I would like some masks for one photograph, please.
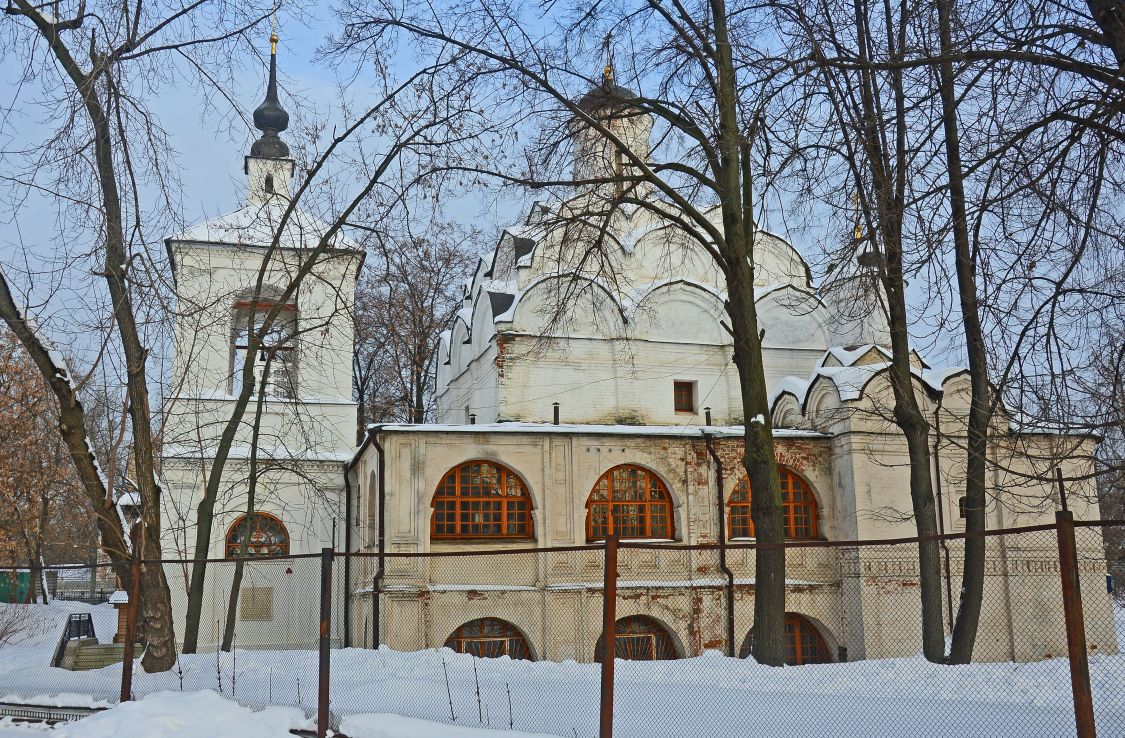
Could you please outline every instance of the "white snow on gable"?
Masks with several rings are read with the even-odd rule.
[[[925,369],[920,372],[916,372],[930,388],[938,392],[943,391],[945,383],[951,378],[968,371],[965,367],[946,367],[937,369]]]
[[[799,403],[803,404],[810,382],[795,376],[787,376],[780,379],[771,390],[768,396],[768,405],[772,409],[782,394],[789,393],[793,395],[797,399]]]
[[[633,227],[627,230],[616,231],[611,234],[625,253],[630,255],[634,253],[639,242],[647,235],[665,226],[648,222]]]
[[[874,344],[866,344],[852,347],[830,347],[820,361],[820,366],[832,366],[828,362],[833,358],[840,366],[847,367],[852,366],[870,352],[874,350],[888,360],[892,357],[890,353],[882,347]]]
[[[874,376],[890,366],[890,363],[884,363],[855,366],[831,367],[819,367],[814,371],[815,376],[821,376],[833,382],[843,402],[857,400],[861,397],[863,389]]]
[[[889,351],[882,346],[867,344],[853,347],[831,347],[825,352],[816,368],[807,380],[792,376],[786,376],[779,380],[770,391],[769,400],[771,408],[781,395],[788,392],[794,395],[803,407],[806,403],[809,391],[817,378],[822,377],[833,383],[842,401],[854,401],[861,398],[864,388],[871,379],[891,366]],[[939,394],[943,392],[945,383],[952,377],[967,370],[960,367],[949,367],[938,369],[911,367],[912,374],[919,379],[932,391]],[[865,364],[854,364],[874,351],[889,360]]]
[[[282,222],[287,206],[284,202],[272,201],[265,204],[246,205],[230,213],[192,226],[180,234],[170,236],[165,240],[172,241],[264,247],[271,245]],[[294,209],[287,219],[278,239],[278,247],[285,249],[308,249],[316,247],[321,239],[332,228],[329,224],[298,209]],[[338,230],[329,241],[328,246],[335,249],[357,250],[358,246],[345,237],[342,231]]]

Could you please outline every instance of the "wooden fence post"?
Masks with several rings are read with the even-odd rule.
[[[611,526],[605,541],[605,564],[603,594],[603,620],[601,652],[599,738],[612,738],[613,725],[614,673],[615,652],[618,551],[618,540]]]
[[[321,554],[320,626],[319,635],[318,696],[317,709],[317,738],[326,738],[329,726],[330,709],[329,690],[331,644],[330,639],[331,625],[333,548],[324,547]]]
[[[1066,633],[1077,734],[1078,738],[1095,738],[1096,732],[1092,701],[1092,695],[1077,558],[1073,514],[1068,510],[1056,511],[1056,524]]]

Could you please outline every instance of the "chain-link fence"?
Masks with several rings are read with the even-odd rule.
[[[177,651],[172,669],[149,674],[140,642],[131,678],[123,668],[131,615],[128,593],[116,590],[103,605],[61,598],[46,606],[0,605],[0,693],[14,697],[73,692],[109,702],[124,694],[136,699],[156,691],[211,689],[248,706],[289,705],[316,716],[319,728],[347,729],[354,715],[388,713],[457,725],[569,736],[708,736],[746,735],[833,736],[1073,736],[1091,711],[1102,735],[1125,735],[1125,656],[1118,654],[1121,615],[1106,568],[1102,523],[1065,524],[991,532],[984,538],[980,615],[969,666],[933,663],[922,656],[925,629],[940,636],[948,653],[961,605],[962,577],[974,554],[962,535],[922,541],[789,542],[785,552],[784,668],[761,665],[752,659],[757,547],[752,543],[695,546],[639,541],[559,548],[470,549],[467,543],[443,552],[344,553],[207,562],[201,600],[189,607],[193,561],[145,562],[163,568],[170,590]],[[38,612],[39,631],[3,641],[3,618],[14,612]],[[112,575],[107,567],[67,568],[67,578],[83,582],[82,591]],[[924,622],[920,602],[923,583],[940,589],[940,616]],[[922,545],[936,548],[938,576],[926,579],[918,564]],[[616,659],[602,664],[608,625]]]

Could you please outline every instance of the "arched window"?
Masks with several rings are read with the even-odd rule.
[[[587,539],[600,540],[606,537],[609,531],[609,511],[612,510],[613,531],[622,539],[671,539],[674,535],[674,528],[670,495],[663,481],[648,469],[633,465],[621,465],[611,469],[601,476],[594,486],[587,503]]]
[[[778,470],[786,538],[795,539],[816,539],[819,535],[817,503],[811,489],[805,480],[786,467],[778,466]],[[751,516],[751,496],[748,479],[744,477],[731,493],[728,505],[729,511],[729,521],[728,534],[730,538],[754,538],[754,528]]]
[[[617,659],[636,660],[669,660],[679,658],[674,642],[667,629],[654,619],[643,615],[635,615],[616,620],[615,647],[615,655]],[[603,641],[600,637],[595,652],[596,661],[601,661],[603,650]]]
[[[285,525],[276,517],[267,513],[254,512],[252,524],[245,514],[236,519],[228,530],[226,537],[225,556],[229,558],[288,555],[290,551],[290,539]]]
[[[253,366],[255,381],[265,383],[267,396],[295,398],[297,389],[297,366],[296,337],[298,326],[298,313],[295,303],[280,303],[282,291],[265,287],[257,297],[252,291],[242,293],[233,305],[230,351],[230,392],[237,395],[241,391],[243,368],[249,358]],[[268,331],[262,336],[258,349],[252,357],[248,356],[251,336],[260,334],[270,311],[276,307],[280,308]]]
[[[524,637],[515,626],[508,622],[497,618],[481,618],[464,624],[456,629],[445,642],[444,646],[460,653],[467,653],[478,657],[493,658],[508,656],[513,659],[531,660],[531,652]]]
[[[431,534],[434,539],[479,538],[534,538],[531,516],[531,499],[521,479],[511,470],[499,464],[479,460],[464,463],[449,471],[440,482],[434,495]]]
[[[786,646],[785,664],[793,665],[828,663],[832,661],[828,647],[817,628],[806,618],[796,613],[786,613],[784,623]],[[751,655],[752,645],[752,631],[746,635],[740,649],[739,658],[745,658]]]

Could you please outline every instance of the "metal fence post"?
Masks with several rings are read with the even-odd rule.
[[[615,533],[610,532],[605,539],[605,562],[603,596],[603,613],[601,673],[600,691],[599,738],[612,738],[613,724],[614,672],[615,652],[618,551],[618,541]]]
[[[382,558],[380,556],[378,567],[372,581],[372,647],[377,650],[381,644],[380,640],[381,636],[380,623],[381,618],[380,605],[380,595],[381,585],[384,574],[384,566]]]
[[[1068,510],[1056,511],[1056,524],[1066,632],[1077,734],[1078,738],[1095,738],[1096,734],[1084,623],[1083,607],[1081,597],[1073,514]]]
[[[333,548],[324,547],[321,554],[321,578],[318,683],[317,719],[317,738],[326,738],[329,726],[329,687],[331,646],[330,637],[331,628]]]
[[[131,568],[130,583],[126,613],[125,641],[123,648],[122,672],[119,699],[121,703],[131,700],[132,690],[132,681],[135,651],[136,631],[136,625],[139,602],[142,594],[141,579],[142,568],[139,547],[134,553]]]

